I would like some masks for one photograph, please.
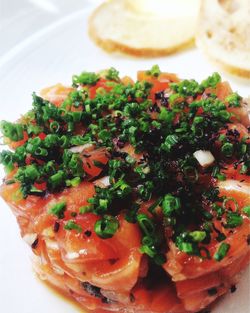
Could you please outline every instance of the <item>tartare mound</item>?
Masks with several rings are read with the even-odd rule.
[[[113,68],[96,73],[86,72],[73,76],[72,86],[66,87],[60,84],[44,89],[40,95],[33,94],[32,109],[15,123],[1,121],[1,128],[6,145],[11,149],[0,152],[0,161],[5,167],[6,175],[0,190],[1,195],[10,206],[18,221],[23,239],[30,245],[35,255],[34,266],[38,276],[78,302],[86,310],[95,312],[178,313],[198,312],[233,288],[238,281],[239,273],[249,264],[250,222],[250,123],[248,114],[249,104],[215,73],[200,83],[194,80],[180,80],[175,74],[163,73],[156,65],[147,71],[139,71],[135,82],[128,76],[120,78],[118,71]]]

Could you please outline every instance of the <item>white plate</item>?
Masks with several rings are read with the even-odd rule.
[[[200,80],[217,70],[203,58],[198,50],[194,49],[170,57],[154,59],[135,59],[124,56],[108,55],[95,46],[89,39],[87,33],[87,18],[90,12],[90,8],[80,11],[74,12],[68,15],[33,34],[14,48],[0,59],[0,119],[15,120],[18,116],[31,108],[31,93],[51,84],[59,82],[70,83],[72,74],[79,73],[84,70],[99,70],[113,66],[120,70],[121,74],[135,76],[137,69],[147,69],[157,62],[163,70],[177,73],[180,77],[193,78]],[[0,199],[0,229],[1,233],[0,240],[0,298],[1,312],[12,313],[43,313],[80,312],[75,307],[59,298],[36,279],[31,267],[30,258],[31,253],[28,247],[21,241],[18,228],[15,219],[6,204]],[[244,274],[235,294],[227,294],[213,309],[212,313],[245,313],[249,312],[250,303],[249,298],[249,269]],[[234,89],[239,91],[243,96],[247,96],[249,92],[247,84],[223,75],[225,79],[230,80]]]

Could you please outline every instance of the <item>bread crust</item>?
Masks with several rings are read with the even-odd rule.
[[[240,77],[246,79],[250,79],[250,70],[245,69],[225,63],[222,61],[212,57],[213,56],[208,55],[208,58],[213,62],[219,67],[223,70],[232,74]]]
[[[157,48],[135,48],[121,43],[110,39],[102,39],[98,34],[97,30],[95,29],[94,22],[95,19],[102,9],[107,5],[106,1],[96,8],[90,17],[88,23],[88,32],[90,37],[98,46],[104,50],[109,53],[113,53],[118,52],[130,55],[136,57],[147,57],[145,58],[153,57],[157,57],[169,55],[179,52],[185,49],[191,48],[194,44],[195,41],[194,38],[189,39],[181,43],[181,44],[169,47],[156,49]]]
[[[250,73],[249,64],[247,67],[249,68],[244,68],[230,62],[227,62],[223,56],[223,51],[224,47],[219,45],[218,43],[214,43],[212,39],[207,39],[207,31],[213,33],[212,26],[214,26],[210,24],[211,30],[204,26],[207,21],[211,17],[210,23],[214,22],[214,23],[218,22],[219,18],[214,19],[207,10],[207,5],[213,5],[212,1],[208,3],[208,0],[204,0],[201,5],[196,35],[196,44],[202,51],[209,60],[226,72],[237,76],[246,79],[250,79]],[[230,5],[230,1],[229,1],[223,5]],[[229,17],[230,12],[228,8],[227,13]],[[215,48],[217,53],[212,53]],[[240,53],[241,51],[240,49],[236,50]],[[232,50],[231,54],[233,55],[234,51]],[[219,11],[219,7],[215,10]],[[218,52],[218,51],[222,52],[219,55]],[[224,32],[227,30],[223,28]],[[219,14],[222,12],[218,12],[218,16]],[[213,49],[211,47],[214,45]],[[230,29],[229,34],[230,36]]]

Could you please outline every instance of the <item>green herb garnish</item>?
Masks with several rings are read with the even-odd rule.
[[[216,95],[221,78],[217,72],[200,83],[192,79],[172,83],[164,90],[158,90],[162,84],[156,80],[161,74],[160,68],[155,64],[145,75],[145,81],[131,82],[125,85],[116,69],[111,68],[100,73],[86,72],[73,76],[73,88],[61,103],[55,105],[33,93],[33,109],[17,123],[2,122],[0,126],[6,143],[10,142],[16,148],[11,151],[3,150],[0,154],[0,161],[8,173],[15,173],[4,184],[18,184],[20,197],[26,198],[30,196],[39,197],[60,192],[66,188],[80,188],[84,194],[85,182],[89,184],[100,178],[108,178],[108,184],[95,185],[95,194],[88,199],[86,204],[70,214],[74,218],[78,214],[98,214],[98,220],[95,225],[95,232],[101,238],[106,239],[114,236],[119,227],[118,215],[122,214],[127,222],[137,224],[141,232],[141,252],[147,255],[155,264],[162,265],[166,260],[165,255],[168,248],[164,234],[170,234],[169,237],[180,251],[201,258],[211,258],[208,246],[214,237],[221,245],[213,257],[219,262],[228,252],[230,246],[225,243],[227,233],[219,229],[233,229],[243,224],[243,218],[237,202],[234,198],[220,196],[219,188],[213,184],[227,179],[228,175],[226,171],[229,163],[234,165],[239,174],[250,175],[250,147],[247,136],[240,136],[239,131],[228,126],[233,123],[235,116],[228,107],[236,108],[241,106],[242,99],[236,92],[223,99],[219,99]],[[216,157],[212,166],[203,168],[193,154],[200,150],[209,151]],[[60,219],[65,218],[66,202],[59,202],[49,209],[48,213]],[[65,229],[81,232],[83,228],[71,219],[65,225]],[[243,214],[250,215],[250,210],[247,205],[243,210]],[[153,93],[154,82],[157,82],[157,92]],[[99,155],[103,152],[103,161]],[[216,223],[220,224],[217,230]]]
[[[67,230],[74,230],[79,233],[81,233],[83,231],[81,226],[75,223],[74,221],[70,220],[65,224],[64,229]]]
[[[100,76],[95,73],[91,72],[83,72],[79,75],[74,75],[72,79],[73,83],[73,86],[76,86],[80,84],[85,85],[95,85],[100,78],[98,77]]]
[[[113,217],[108,215],[104,215],[102,219],[97,221],[95,224],[95,225],[94,229],[97,235],[103,239],[107,239],[112,237],[115,233],[119,227],[119,223],[117,219]]]
[[[214,256],[214,259],[219,262],[223,260],[227,254],[230,248],[230,245],[226,243],[221,243],[221,244],[218,249]]]
[[[56,203],[54,206],[49,209],[49,213],[54,215],[58,217],[60,219],[64,218],[64,213],[66,209],[66,202],[59,202],[61,203]]]

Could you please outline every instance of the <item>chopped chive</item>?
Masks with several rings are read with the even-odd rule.
[[[155,231],[155,227],[153,221],[145,214],[138,214],[137,216],[137,220],[140,227],[145,235],[149,236],[153,235]]]
[[[243,218],[239,213],[235,212],[233,212],[229,211],[229,213],[228,211],[226,217],[227,223],[223,226],[226,228],[235,228],[243,224]]]
[[[177,197],[172,196],[171,194],[167,194],[163,199],[162,203],[162,207],[163,213],[166,217],[168,217],[177,212],[178,212],[181,206],[180,199]]]
[[[103,239],[107,239],[113,237],[114,233],[115,234],[119,227],[119,223],[117,219],[115,217],[107,215],[104,215],[102,219],[97,221],[95,224],[95,225],[94,229],[97,235]]]
[[[214,259],[219,262],[223,260],[227,254],[230,248],[230,244],[225,243],[221,243],[221,245],[220,245],[218,250],[217,251],[214,255]]]
[[[192,254],[194,251],[193,244],[188,242],[181,242],[180,244],[179,242],[178,248],[182,251],[188,254]]]
[[[3,136],[8,138],[11,140],[16,142],[22,140],[24,137],[23,132],[24,134],[24,129],[23,125],[19,124],[11,123],[6,121],[2,121],[0,124],[0,128],[3,134]]]
[[[152,258],[154,258],[156,254],[156,250],[154,246],[153,245],[152,241],[146,241],[144,240],[144,242],[142,242],[142,246],[140,248],[140,252],[145,254]],[[142,238],[144,239],[148,239],[147,237]]]
[[[59,131],[60,127],[59,123],[56,121],[54,121],[50,123],[50,129],[53,133],[57,133]]]
[[[91,212],[91,209],[92,211],[91,205],[85,205],[87,206],[83,206],[79,208],[79,212],[80,214],[84,214],[90,212]]]
[[[193,241],[198,242],[199,242],[203,241],[206,237],[206,232],[204,231],[192,231],[194,232],[190,232],[189,234],[193,240]]]
[[[163,146],[161,146],[164,151],[169,152],[170,152],[173,147],[173,146],[177,144],[179,139],[177,135],[168,135],[165,140],[164,144],[161,145]]]
[[[225,181],[226,180],[226,176],[224,174],[218,173],[216,176],[219,181]]]
[[[149,212],[152,213],[153,213],[155,209],[159,206],[162,201],[162,197],[161,197],[151,205],[148,209]]]
[[[100,78],[98,77],[100,76],[95,73],[91,72],[83,72],[79,75],[74,75],[72,79],[73,83],[73,86],[76,86],[80,84],[87,85],[95,85]]]
[[[231,157],[233,154],[234,148],[233,144],[229,143],[225,143],[221,148],[221,150],[224,156],[229,157]]]
[[[55,189],[63,185],[64,181],[65,174],[64,172],[60,170],[60,171],[57,172],[57,173],[53,175],[49,178],[48,182],[52,189]]]
[[[115,81],[119,81],[119,72],[113,67],[112,67],[109,69],[108,70],[105,76],[106,79]]]
[[[230,108],[231,107],[240,107],[241,105],[241,103],[242,97],[240,96],[236,93],[232,93],[232,94],[226,97],[225,101],[228,102]]]
[[[52,207],[49,209],[49,213],[54,215],[58,217],[60,219],[64,218],[64,213],[66,209],[66,202],[61,202],[57,203]]]
[[[76,187],[81,183],[81,179],[80,177],[76,177],[70,180],[66,180],[66,186],[71,187]]]
[[[81,226],[75,223],[74,221],[70,220],[65,224],[64,229],[67,230],[75,230],[79,233],[81,233],[83,231]]]
[[[146,74],[154,77],[158,77],[159,76],[161,72],[159,66],[157,65],[153,65],[151,69],[147,71],[146,70]]]
[[[250,217],[250,206],[247,206],[243,208],[243,212],[249,217]]]

